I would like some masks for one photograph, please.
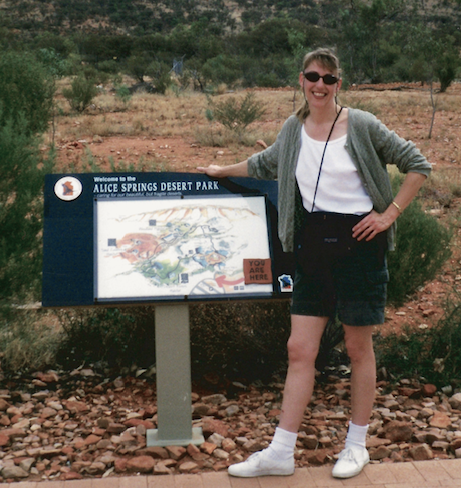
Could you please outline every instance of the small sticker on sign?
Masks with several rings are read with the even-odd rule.
[[[244,270],[245,284],[272,284],[271,259],[243,259]]]

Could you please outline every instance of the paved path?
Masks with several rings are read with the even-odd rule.
[[[0,488],[318,488],[339,488],[343,487],[354,488],[425,488],[448,487],[461,487],[461,459],[454,460],[441,460],[367,465],[359,476],[346,480],[339,480],[332,478],[331,473],[332,466],[298,468],[293,476],[285,477],[267,477],[246,479],[229,477],[226,472],[214,472],[190,475],[182,475],[114,477],[68,481],[55,481],[0,483]]]

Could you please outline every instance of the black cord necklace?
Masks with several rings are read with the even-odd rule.
[[[316,196],[319,184],[319,181],[322,167],[326,150],[329,141],[333,131],[336,123],[343,109],[343,107],[341,107],[339,112],[338,112],[330,130],[329,134],[326,141],[321,160],[315,189],[312,206],[311,210],[311,214],[314,211],[315,201]]]

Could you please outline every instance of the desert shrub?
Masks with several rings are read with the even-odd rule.
[[[435,218],[425,213],[419,201],[415,199],[405,210],[398,220],[398,227],[396,239],[396,250],[388,254],[388,263],[390,275],[390,281],[388,287],[388,302],[393,305],[398,306],[402,304],[422,285],[433,278],[451,255],[450,245],[451,237],[451,232],[447,229]],[[398,185],[398,178],[393,179],[394,185]]]
[[[170,87],[171,83],[171,78],[169,66],[164,63],[156,61],[154,61],[149,64],[146,71],[148,75],[152,78],[152,82],[155,87],[155,91],[161,94],[165,94],[166,90]]]
[[[48,313],[35,310],[8,308],[3,308],[0,321],[3,325],[0,329],[0,344],[2,367],[3,371],[18,373],[22,371],[39,370],[55,365],[55,357],[61,338],[59,331],[54,328],[52,323],[48,324],[44,317]]]
[[[99,62],[97,65],[98,70],[107,73],[111,75],[117,74],[119,69],[119,64],[114,60],[106,60]]]
[[[401,334],[394,334],[376,339],[377,362],[379,367],[385,367],[388,374],[395,378],[403,377],[407,378],[414,377],[422,377],[425,381],[435,384],[439,387],[450,385],[456,388],[461,386],[461,357],[459,353],[461,349],[461,303],[458,295],[454,300],[449,299],[445,308],[446,312],[436,326],[425,328],[411,329],[407,326]]]
[[[268,303],[240,302],[195,305],[190,309],[192,374],[196,380],[211,372],[231,380],[245,379],[249,381],[257,379],[268,381],[276,371],[285,369],[287,356],[286,345],[290,330],[289,301]]]
[[[128,104],[132,97],[132,95],[127,85],[123,84],[116,87],[116,94],[117,98],[121,100],[126,108]]]
[[[71,69],[70,62],[66,59],[62,57],[62,55],[52,48],[42,48],[37,51],[37,57],[40,62],[45,66],[52,76],[56,78],[60,78],[67,75]]]
[[[239,100],[235,97],[231,97],[224,101],[215,103],[209,98],[209,109],[207,115],[208,120],[214,119],[219,122],[228,129],[235,132],[241,136],[247,127],[252,123],[260,118],[265,113],[265,109],[264,105],[256,100],[253,93],[248,92],[244,98]]]
[[[64,312],[59,312],[59,319],[63,331],[61,340],[56,353],[56,362],[65,369],[71,369],[82,364],[89,364],[100,362],[107,368],[129,367],[134,364],[148,366],[155,364],[155,333],[154,310],[151,306],[119,309],[115,308],[93,309],[70,309]]]
[[[88,79],[84,76],[80,74],[73,79],[70,88],[63,89],[63,95],[68,101],[72,109],[80,113],[84,111],[92,102],[93,98],[98,94],[98,92],[93,79]]]

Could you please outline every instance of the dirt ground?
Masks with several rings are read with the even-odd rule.
[[[111,135],[103,137],[90,133],[76,140],[64,137],[57,140],[57,167],[59,172],[73,166],[78,172],[89,151],[96,165],[104,172],[111,170],[109,161],[125,165],[134,164],[140,171],[153,171],[147,163],[139,165],[140,161],[156,161],[157,171],[186,172],[195,172],[197,167],[212,164],[228,165],[244,159],[253,153],[264,149],[260,141],[253,147],[213,147],[200,144],[191,130],[184,130],[182,134],[165,136],[141,136]],[[433,165],[433,175],[439,174],[454,181],[460,177],[461,153],[461,114],[459,109],[461,101],[461,83],[456,83],[449,88],[446,95],[436,95],[439,108],[435,115],[432,137],[428,140],[432,111],[428,103],[420,107],[418,102],[406,109],[399,105],[399,99],[394,97],[406,92],[410,96],[421,93],[429,100],[429,89],[416,84],[368,85],[350,87],[345,97],[360,97],[366,107],[375,100],[389,97],[388,106],[381,103],[378,116],[385,124],[404,138],[412,139]],[[461,290],[461,255],[458,244],[459,231],[456,231],[453,244],[453,256],[446,264],[440,276],[425,285],[408,303],[397,309],[388,308],[386,322],[382,329],[383,333],[398,332],[405,323],[413,327],[430,327],[443,316],[445,297],[454,290]],[[461,204],[461,198],[453,197],[447,202],[437,203],[426,210],[445,221],[456,218]],[[274,124],[280,126],[286,117],[283,111],[277,110],[269,117],[254,124],[262,134],[265,129],[273,130]],[[291,89],[283,90],[286,105],[289,101]],[[274,90],[256,90],[260,94]],[[202,121],[196,123],[206,125],[206,119]]]

